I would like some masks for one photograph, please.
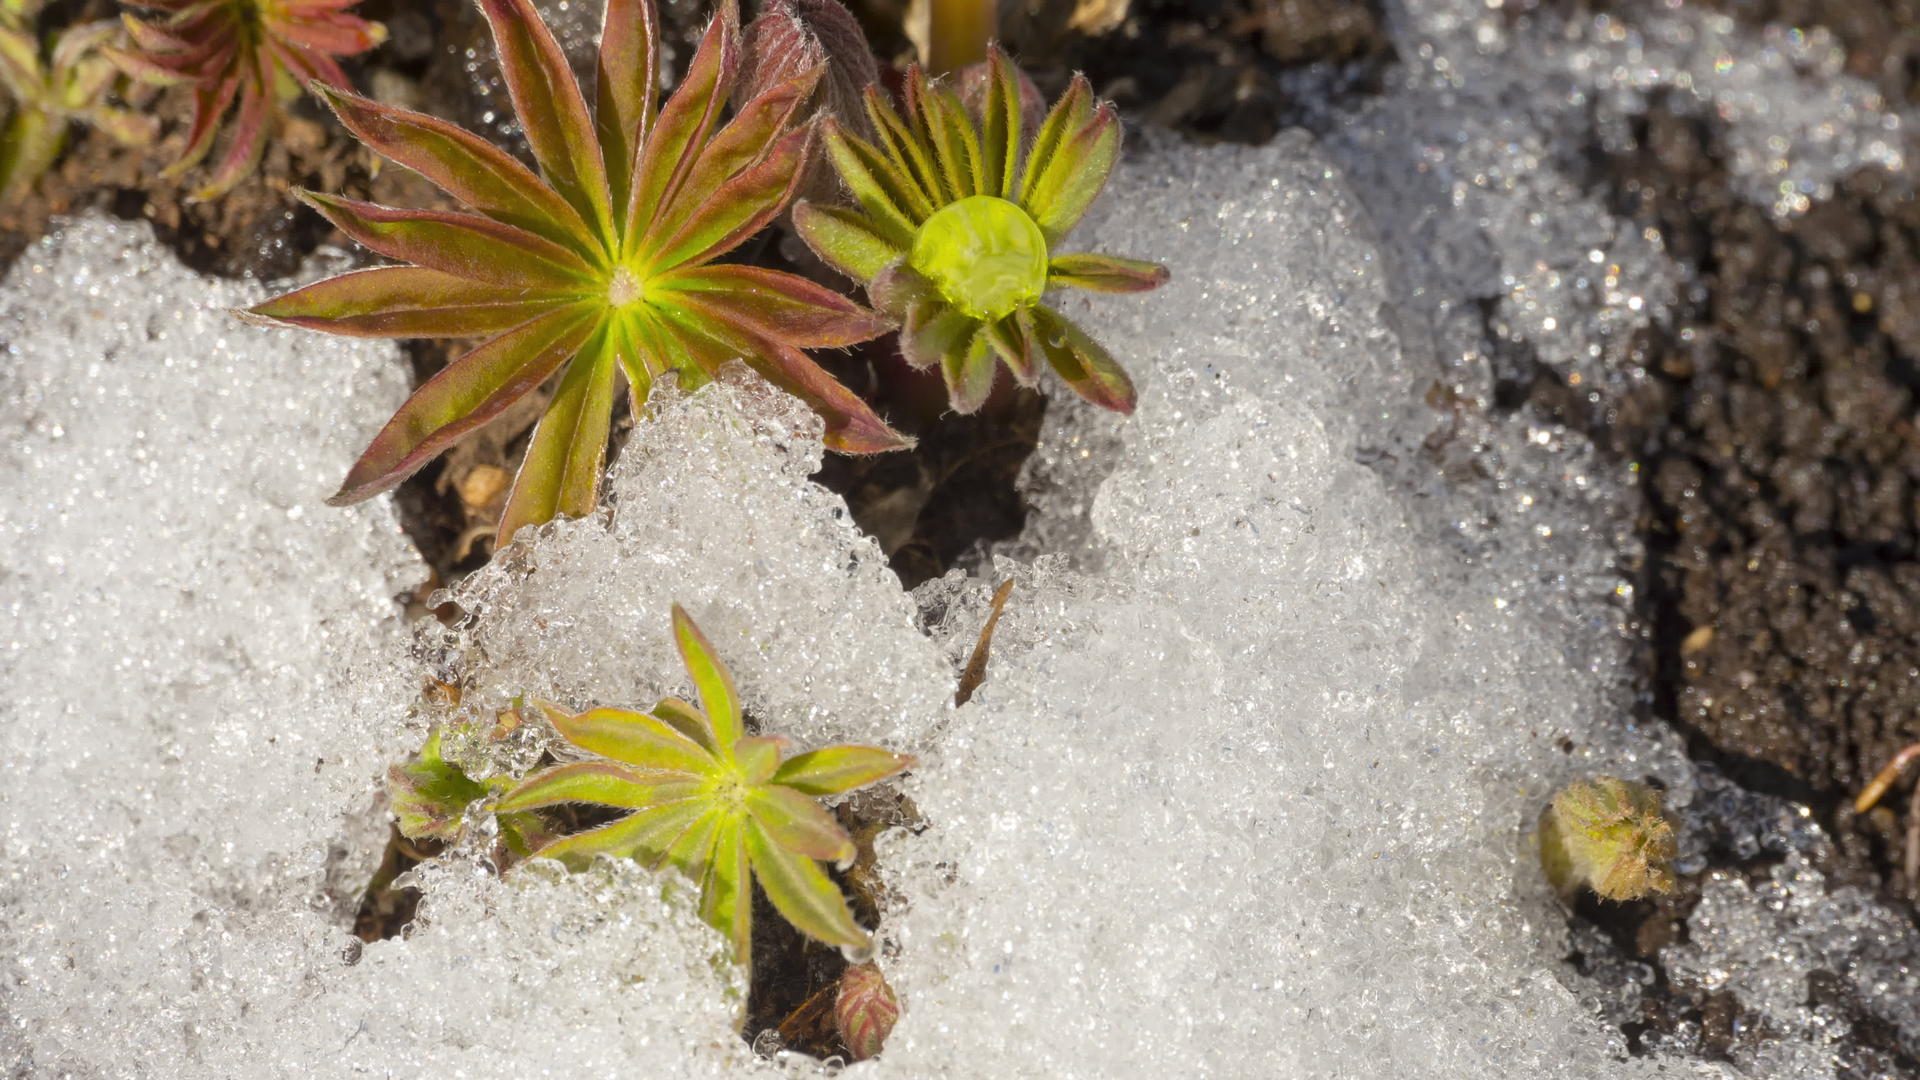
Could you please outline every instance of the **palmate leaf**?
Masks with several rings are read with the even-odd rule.
[[[218,3],[183,3],[176,0],[134,0],[134,5],[162,14],[157,22],[125,17],[131,48],[108,51],[127,75],[153,84],[191,86],[195,106],[184,153],[165,173],[176,176],[194,167],[210,152],[223,119],[232,111],[230,142],[207,184],[195,193],[198,198],[212,198],[232,188],[251,171],[265,148],[266,136],[288,102],[311,82],[344,86],[347,81],[337,59],[369,51],[385,39],[385,29],[348,13],[358,0],[224,0]]]
[[[555,729],[573,747],[599,756],[546,769],[529,776],[499,797],[494,807],[501,812],[521,812],[570,801],[635,811],[609,824],[553,841],[533,853],[579,868],[602,856],[633,858],[652,866],[673,865],[702,886],[702,917],[729,937],[741,962],[750,960],[752,883],[757,880],[780,914],[804,933],[829,943],[860,948],[868,935],[854,920],[844,897],[819,863],[851,860],[855,842],[813,796],[851,791],[893,775],[912,765],[912,759],[873,747],[836,745],[789,757],[787,739],[745,734],[737,688],[709,641],[677,603],[673,609],[673,635],[703,709],[673,698],[659,703],[651,714],[605,708],[574,714],[544,702],[539,706]]]
[[[347,128],[373,150],[428,179],[468,208],[463,211],[407,210],[308,193],[303,198],[364,247],[409,265],[364,271],[308,286],[250,309],[251,318],[358,336],[474,336],[486,339],[418,390],[358,460],[332,502],[352,502],[391,487],[549,378],[559,378],[507,499],[495,543],[503,546],[522,527],[593,510],[621,382],[638,408],[659,376],[675,371],[683,385],[698,385],[739,359],[823,415],[828,447],[850,453],[879,452],[910,444],[802,350],[850,346],[883,333],[888,322],[837,294],[777,271],[713,263],[781,214],[814,151],[813,130],[797,121],[820,76],[811,68],[768,83],[725,119],[740,60],[737,0],[722,2],[674,95],[655,108],[658,17],[650,0],[608,0],[593,95],[584,93],[531,0],[476,0],[492,28],[506,84],[539,171],[456,125],[331,88],[315,87]]]
[[[973,413],[988,401],[1000,365],[1029,387],[1042,358],[1079,395],[1107,409],[1131,413],[1136,396],[1130,380],[1102,347],[1042,302],[1049,289],[1079,288],[1105,292],[1142,292],[1166,283],[1167,269],[1156,264],[1097,254],[1061,254],[1056,251],[1104,187],[1119,154],[1122,127],[1111,105],[1097,101],[1087,80],[1077,76],[1028,141],[1025,137],[1022,78],[1006,55],[995,47],[977,78],[977,108],[971,113],[957,92],[910,69],[904,81],[903,108],[898,108],[877,88],[869,88],[865,107],[874,133],[871,141],[832,123],[823,129],[828,156],[853,196],[857,210],[801,203],[793,212],[797,231],[825,262],[865,285],[870,302],[901,327],[901,353],[913,366],[941,371],[953,410]]]

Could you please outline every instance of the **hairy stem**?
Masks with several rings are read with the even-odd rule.
[[[997,34],[997,0],[931,0],[928,42],[928,67],[933,74],[944,74],[985,59],[988,44]]]

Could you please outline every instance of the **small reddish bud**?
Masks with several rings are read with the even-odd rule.
[[[876,966],[870,963],[848,968],[842,976],[835,1007],[835,1021],[841,1037],[854,1061],[866,1060],[879,1054],[901,1011],[898,999]]]

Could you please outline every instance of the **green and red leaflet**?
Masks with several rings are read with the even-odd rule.
[[[651,713],[602,708],[574,715],[548,703],[540,706],[563,740],[594,757],[541,770],[501,795],[494,808],[502,814],[518,814],[564,803],[583,803],[635,811],[611,823],[553,841],[532,853],[580,868],[601,856],[633,858],[653,867],[674,866],[701,885],[701,916],[728,936],[741,963],[751,955],[751,887],[756,880],[779,912],[799,930],[823,942],[858,948],[868,944],[868,934],[854,921],[842,893],[818,863],[847,861],[855,854],[854,841],[813,797],[847,792],[896,774],[914,763],[911,758],[871,747],[842,745],[790,756],[785,738],[748,735],[733,678],[688,615],[676,604],[672,610],[675,641],[700,701],[699,708],[674,698],[660,702]]]
[[[793,209],[798,232],[824,261],[865,286],[871,303],[900,326],[903,356],[916,367],[941,369],[953,409],[968,414],[984,404],[1002,363],[1022,385],[1031,386],[1041,365],[1051,367],[1076,393],[1097,405],[1127,414],[1135,404],[1133,383],[1105,349],[1042,299],[1059,287],[1116,293],[1157,289],[1169,276],[1161,265],[1100,254],[1062,252],[1059,247],[1101,192],[1118,157],[1122,129],[1111,104],[1096,102],[1087,80],[1078,76],[1030,140],[1026,137],[1021,82],[1013,63],[996,47],[989,52],[979,110],[970,112],[958,93],[912,68],[906,78],[903,113],[875,86],[865,95],[872,140],[830,121],[825,132],[829,158],[856,200],[853,208],[802,202]]]
[[[230,140],[208,183],[195,196],[209,199],[230,189],[252,170],[264,149],[267,132],[286,106],[310,83],[349,85],[337,60],[367,51],[386,39],[383,28],[349,13],[359,0],[133,0],[135,6],[160,14],[157,22],[125,17],[131,47],[110,53],[129,75],[153,84],[190,86],[194,96],[194,112],[183,157],[165,171],[168,176],[187,171],[207,156],[229,112],[233,115]]]
[[[737,358],[814,409],[825,420],[828,447],[855,454],[911,445],[802,351],[851,345],[884,333],[887,322],[848,299],[791,274],[715,262],[782,214],[815,151],[812,127],[798,121],[820,75],[816,66],[761,88],[726,117],[741,58],[737,2],[722,3],[675,93],[656,109],[658,24],[652,0],[607,0],[592,108],[531,0],[477,0],[492,29],[507,85],[538,170],[453,124],[330,88],[318,89],[345,126],[374,151],[424,176],[466,206],[464,211],[403,210],[306,192],[307,202],[366,248],[407,265],[359,271],[310,285],[250,309],[252,317],[350,336],[485,338],[416,391],[374,439],[331,502],[349,504],[388,489],[552,377],[559,382],[516,477],[496,536],[502,546],[522,527],[593,510],[618,387],[624,382],[636,412],[667,373],[696,386]]]

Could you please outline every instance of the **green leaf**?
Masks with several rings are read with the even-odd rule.
[[[484,343],[453,362],[414,392],[382,429],[350,471],[338,492],[327,501],[334,505],[348,505],[395,486],[464,435],[492,419],[555,372],[576,351],[592,331],[598,309],[578,304],[552,311]]]
[[[922,305],[912,309],[902,329],[900,342],[904,359],[917,368],[924,369],[946,364],[949,357],[964,357],[976,333],[979,322],[949,305]]]
[[[986,193],[1016,200],[1023,130],[1020,87],[1014,66],[1003,50],[996,45],[989,49],[988,74],[981,140],[984,170],[989,183]]]
[[[216,166],[212,178],[191,196],[196,201],[206,201],[224,194],[253,170],[264,150],[264,137],[267,120],[274,110],[273,91],[264,84],[265,74],[257,74],[244,80],[240,93],[240,102],[232,124],[228,149]]]
[[[687,828],[663,853],[662,863],[678,868],[698,883],[704,881],[714,854],[715,843],[719,836],[723,824],[730,818],[738,818],[739,810],[710,805]]]
[[[957,197],[945,183],[926,143],[889,103],[878,85],[867,87],[864,99],[867,115],[875,134],[878,148],[883,151],[895,177],[906,181],[895,195],[900,206],[911,214],[916,222],[930,216],[940,205]],[[915,67],[909,74],[918,74]]]
[[[595,255],[591,230],[577,209],[517,159],[470,132],[432,116],[387,106],[333,87],[315,86],[313,91],[329,105],[345,127],[370,148],[394,162],[417,173],[476,211],[566,246],[584,258]]]
[[[705,798],[690,798],[651,806],[605,826],[559,839],[534,852],[536,857],[560,859],[573,869],[582,869],[599,855],[634,858],[649,865],[658,865],[677,839],[711,806]]]
[[[455,337],[489,335],[512,329],[569,300],[565,294],[541,293],[531,289],[482,284],[439,271],[413,266],[390,266],[352,272],[312,284],[248,309],[245,315],[343,335],[365,337]]]
[[[826,372],[805,353],[774,336],[760,333],[723,306],[682,304],[657,308],[674,322],[678,341],[700,368],[715,373],[727,362],[737,357],[778,388],[802,400],[825,420],[826,428],[823,441],[828,448],[847,453],[875,453],[910,447],[913,443],[882,421],[868,404]]]
[[[791,788],[782,786],[764,786],[751,789],[744,804],[753,819],[771,840],[785,850],[817,860],[836,862],[852,858],[856,852],[854,842],[832,815],[812,799]]]
[[[652,123],[657,84],[659,26],[656,5],[652,0],[607,0],[597,61],[595,126],[609,180],[612,206],[622,214],[621,225],[624,229],[633,172],[638,166],[639,149]]]
[[[401,833],[410,839],[452,840],[457,834],[466,807],[490,794],[486,786],[470,778],[458,768],[445,762],[441,755],[442,734],[436,727],[413,761],[407,764],[393,766],[388,772],[388,793]]]
[[[606,337],[612,329],[604,323],[573,360],[535,430],[503,510],[497,532],[496,548],[511,542],[521,527],[543,524],[560,515],[580,517],[591,513],[595,505],[609,436],[619,362]]]
[[[500,813],[529,810],[568,802],[581,802],[621,808],[641,808],[693,798],[705,786],[704,781],[693,779],[684,773],[639,771],[608,761],[588,760],[553,767],[531,775],[503,795],[493,807]]]
[[[704,716],[691,704],[677,698],[666,698],[657,703],[652,711],[653,715],[717,757],[719,750],[712,731]]]
[[[701,154],[727,103],[738,65],[738,7],[729,0],[713,18],[681,83],[664,106],[645,143],[627,213],[628,229],[623,257],[630,259],[639,252],[648,227],[662,208],[669,207],[694,170]]]
[[[901,258],[889,264],[871,278],[867,285],[868,296],[877,309],[902,321],[916,308],[927,308],[946,304],[935,284],[912,266],[907,258]]]
[[[888,322],[840,294],[801,277],[775,270],[741,265],[722,265],[677,270],[653,279],[649,288],[699,295],[687,299],[692,304],[709,303],[726,308],[731,317],[768,336],[778,336],[802,348],[845,347],[877,337],[889,328]]]
[[[718,745],[729,750],[745,735],[737,691],[730,673],[719,660],[711,644],[678,603],[672,606],[674,637],[684,665],[696,688],[705,715]]]
[[[782,756],[789,743],[785,738],[773,736],[745,736],[735,742],[732,748],[732,756],[743,779],[750,784],[760,784],[766,782],[778,766]]]
[[[657,269],[700,264],[733,249],[775,219],[784,208],[804,174],[813,133],[810,128],[792,130],[773,143],[764,157],[726,181],[688,217],[685,225],[658,250],[650,253],[647,261]]]
[[[959,197],[999,194],[997,180],[989,187],[978,130],[957,95],[941,86],[927,88],[922,101],[922,108],[929,135],[944,177]]]
[[[817,796],[837,794],[857,789],[912,767],[913,759],[873,747],[856,745],[838,745],[798,754],[784,762],[771,777],[771,783],[786,786],[807,795]]]
[[[1064,254],[1053,257],[1050,263],[1048,287],[1071,287],[1106,293],[1132,293],[1150,291],[1166,283],[1170,276],[1167,268],[1156,263],[1095,254]]]
[[[907,249],[886,238],[871,219],[851,210],[803,202],[794,204],[793,219],[796,230],[816,255],[842,274],[861,283],[868,282],[889,264],[904,257]]]
[[[1045,161],[1036,179],[1030,172],[1031,185],[1024,201],[1051,246],[1064,238],[1082,217],[1104,187],[1118,157],[1122,129],[1112,105],[1103,103],[1086,124],[1073,131]]]
[[[781,136],[788,132],[794,116],[812,93],[822,74],[817,66],[773,86],[741,105],[734,118],[700,149],[691,171],[669,204],[661,206],[646,225],[642,248],[650,250],[663,246],[695,216],[711,215],[723,209],[716,194],[730,181],[766,159]],[[658,265],[675,265],[679,260],[662,258]]]
[[[972,323],[973,334],[963,350],[949,351],[942,358],[942,373],[948,392],[950,405],[958,414],[969,415],[978,411],[985,403],[992,390],[998,368],[997,359],[991,347],[988,325],[983,323]]]
[[[832,117],[823,120],[823,138],[833,165],[861,208],[871,220],[868,226],[901,250],[910,247],[918,224],[932,214],[933,208],[914,180],[872,145],[846,131]]]
[[[1036,211],[1033,196],[1041,178],[1059,150],[1073,133],[1080,131],[1092,118],[1095,100],[1090,84],[1083,75],[1076,75],[1063,95],[1049,112],[1029,150],[1016,201],[1030,211]]]
[[[380,254],[482,283],[514,287],[530,287],[587,294],[596,288],[597,274],[576,253],[538,235],[478,215],[452,212],[396,209],[301,190],[299,197],[360,244]]]
[[[1026,321],[1019,312],[990,324],[987,328],[988,338],[1000,360],[1007,365],[1020,385],[1030,388],[1037,384],[1036,348],[1029,339]]]
[[[493,32],[501,70],[529,145],[548,182],[585,218],[611,236],[612,214],[610,190],[592,118],[564,54],[530,0],[478,0]]]
[[[787,851],[773,841],[755,819],[750,818],[743,827],[745,846],[752,867],[769,899],[785,918],[803,933],[830,944],[861,948],[870,944],[868,934],[854,921],[841,892],[813,859]]]
[[[678,772],[698,777],[715,776],[717,765],[714,756],[667,724],[648,714],[613,708],[598,708],[574,715],[549,703],[537,702],[538,706],[561,736],[575,746],[607,758],[644,769]]]
[[[732,814],[722,820],[716,832],[713,855],[702,883],[702,918],[726,935],[733,944],[736,958],[741,964],[750,964],[752,907],[751,887],[752,873],[746,846],[744,815]]]
[[[1129,415],[1135,407],[1135,391],[1130,379],[1107,352],[1074,324],[1041,304],[1021,312],[1022,316],[1032,318],[1026,332],[1053,368],[1077,394],[1096,405]]]

